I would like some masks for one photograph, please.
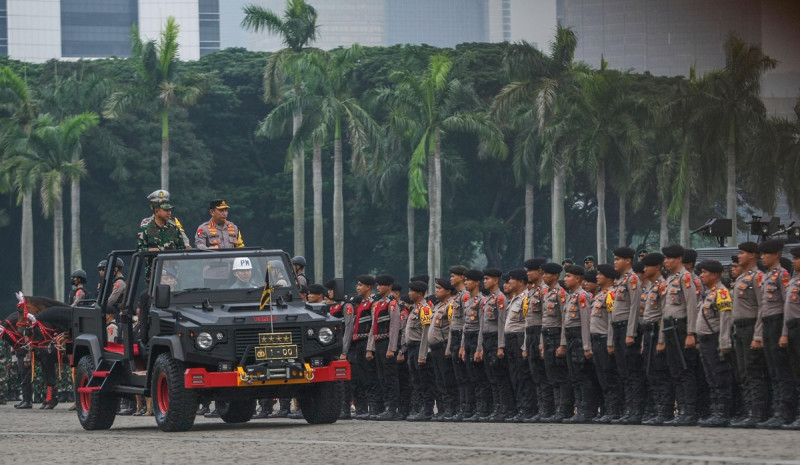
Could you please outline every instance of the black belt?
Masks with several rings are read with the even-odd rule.
[[[796,319],[787,320],[786,323],[787,329],[793,329],[799,326],[800,326],[800,318],[794,318]]]
[[[569,328],[565,328],[565,332],[566,336],[571,337],[577,337],[581,336],[581,332],[582,328],[580,327],[567,327]]]
[[[469,331],[465,330],[464,333],[465,337],[468,336],[473,337],[478,335],[479,333],[479,331]]]
[[[594,339],[606,339],[608,338],[607,334],[593,333],[591,333],[591,338]]]
[[[628,323],[628,320],[622,320],[624,321],[613,322],[611,323],[613,328],[619,328],[626,327]]]
[[[783,317],[783,313],[778,313],[778,314],[762,317],[762,321],[764,322],[776,320],[784,318]]]
[[[438,343],[437,343],[429,345],[429,348],[432,350],[437,350],[444,349],[446,344],[445,342],[440,342]]]
[[[642,323],[641,328],[645,331],[649,331],[651,330],[658,329],[658,321],[654,322],[648,322]]]
[[[542,335],[547,336],[560,335],[561,331],[561,327],[543,327],[542,330]]]
[[[757,318],[742,318],[744,319],[739,319],[734,321],[734,326],[737,327],[745,327],[754,326],[757,320]]]
[[[527,326],[525,330],[526,333],[528,334],[532,334],[536,331],[541,331],[541,325],[534,325],[532,326]]]
[[[706,335],[698,335],[697,337],[698,341],[702,343],[705,342],[709,342],[713,340],[719,336],[719,333],[712,333],[714,334]]]

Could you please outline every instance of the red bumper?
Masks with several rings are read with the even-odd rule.
[[[312,376],[305,376],[301,378],[289,379],[277,379],[261,381],[250,381],[243,379],[238,371],[220,372],[209,372],[203,368],[187,368],[184,374],[184,381],[186,389],[243,387],[256,386],[274,386],[300,384],[309,384],[336,381],[346,381],[351,379],[350,363],[346,361],[333,361],[328,366],[311,368]]]

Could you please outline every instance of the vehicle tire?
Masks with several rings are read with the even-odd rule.
[[[99,390],[89,393],[79,393],[78,388],[86,386],[94,371],[94,364],[92,358],[88,355],[82,357],[76,367],[74,376],[75,382],[75,401],[78,418],[83,428],[87,430],[101,430],[108,429],[113,425],[116,415],[118,403],[118,398],[114,395],[106,393],[100,393]]]
[[[303,395],[298,398],[303,415],[308,424],[328,424],[335,423],[340,413],[342,391],[337,382],[323,382],[307,390]]]
[[[188,430],[192,427],[195,420],[195,414],[198,404],[198,395],[190,389],[186,389],[184,385],[184,376],[185,368],[183,362],[176,360],[168,353],[161,353],[155,360],[152,371],[151,392],[154,416],[160,429],[167,432],[184,431]]]
[[[251,419],[256,407],[256,399],[239,399],[231,401],[216,401],[216,407],[220,415],[220,418],[226,423],[246,423]]]

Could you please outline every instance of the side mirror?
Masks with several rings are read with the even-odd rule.
[[[155,307],[162,309],[170,307],[170,294],[171,290],[169,285],[164,284],[160,284],[156,286],[155,293]]]
[[[341,302],[345,300],[345,285],[344,278],[334,278],[334,294],[333,299],[338,302]]]

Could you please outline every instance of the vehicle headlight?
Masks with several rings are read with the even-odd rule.
[[[322,327],[318,332],[318,337],[319,341],[323,344],[330,344],[333,340],[333,331],[327,327]]]
[[[205,350],[210,349],[213,345],[213,339],[211,335],[207,332],[200,332],[197,336],[195,340],[198,347]]]

